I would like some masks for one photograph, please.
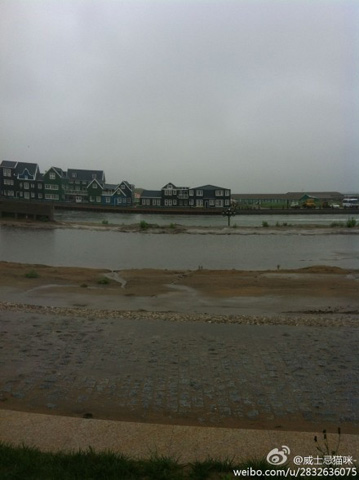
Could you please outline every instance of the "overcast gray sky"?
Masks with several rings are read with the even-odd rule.
[[[196,186],[209,183],[231,188],[233,193],[277,192],[315,190],[359,191],[359,2],[343,0],[261,0],[213,1],[177,0],[148,1],[70,0],[0,0],[0,160],[37,162],[43,172],[50,167],[104,169],[109,182],[129,181],[139,187],[157,190],[170,181],[177,185]]]

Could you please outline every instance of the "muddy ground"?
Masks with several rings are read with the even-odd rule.
[[[83,268],[54,267],[0,262],[0,301],[6,302],[65,307],[75,306],[102,309],[182,312],[187,313],[270,315],[294,312],[332,312],[359,313],[359,271],[322,266],[291,270],[260,271],[216,270],[178,270],[174,271],[150,269],[114,271]]]

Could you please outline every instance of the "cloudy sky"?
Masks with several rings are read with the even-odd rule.
[[[196,186],[210,183],[231,188],[234,193],[277,192],[315,190],[359,191],[359,2],[355,0],[211,0],[122,0],[0,0],[0,159],[39,163],[42,172],[50,167],[104,169],[108,182],[127,180],[139,187],[157,190],[170,181],[177,185]]]

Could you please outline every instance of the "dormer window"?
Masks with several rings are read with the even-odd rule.
[[[49,179],[54,180],[55,180],[56,176],[54,172],[50,172],[49,175]]]

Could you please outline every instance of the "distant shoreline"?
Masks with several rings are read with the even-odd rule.
[[[286,225],[282,224],[277,226],[269,224],[265,226],[242,226],[234,225],[230,227],[226,226],[221,227],[209,226],[186,226],[175,223],[164,225],[151,224],[146,222],[142,222],[134,224],[123,225],[107,223],[81,222],[37,222],[29,220],[24,220],[8,219],[2,218],[0,221],[0,226],[12,227],[28,229],[50,230],[57,229],[76,229],[100,231],[111,231],[125,233],[158,234],[177,234],[216,235],[298,235],[325,235],[338,234],[355,235],[359,234],[359,225],[349,228],[345,226],[307,225]]]

